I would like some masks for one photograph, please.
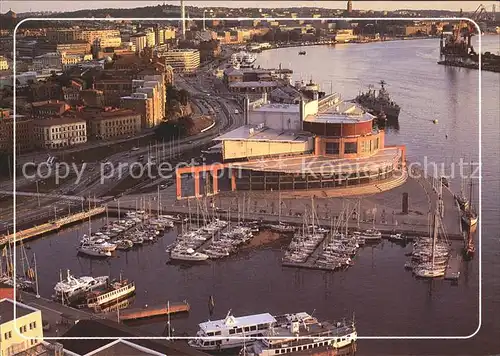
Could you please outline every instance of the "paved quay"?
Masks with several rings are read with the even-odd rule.
[[[284,222],[298,225],[302,225],[304,211],[311,211],[311,197],[314,197],[315,211],[319,225],[330,227],[333,217],[340,217],[342,211],[346,209],[359,211],[359,229],[376,228],[386,235],[395,232],[401,232],[408,235],[417,236],[421,235],[428,236],[430,219],[437,206],[441,206],[442,213],[441,217],[448,240],[464,240],[461,228],[460,211],[450,190],[446,188],[442,189],[442,200],[438,199],[437,192],[434,188],[432,182],[424,178],[414,178],[408,177],[403,184],[381,191],[377,185],[346,188],[286,191],[250,191],[220,192],[217,196],[199,199],[201,206],[208,206],[211,213],[212,204],[217,207],[221,217],[227,218],[227,211],[231,210],[231,219],[260,220],[266,223]],[[116,209],[119,203],[121,210],[134,209],[142,203],[146,210],[156,211],[158,204],[156,191],[149,194],[129,195],[108,203],[108,207]],[[179,214],[189,214],[187,199],[175,201],[175,185],[160,191],[160,200],[163,213]],[[408,214],[403,214],[402,209],[403,193],[408,193]],[[191,214],[196,212],[196,198],[190,198]],[[358,227],[358,218],[349,220],[349,228]],[[281,220],[279,216],[279,205],[281,195]]]

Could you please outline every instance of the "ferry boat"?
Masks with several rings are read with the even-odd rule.
[[[266,332],[264,338],[258,340],[249,346],[247,346],[240,351],[240,355],[253,356],[260,356],[304,354],[331,354],[335,351],[342,349],[351,348],[354,352],[357,338],[357,333],[354,322],[342,322],[332,323],[324,321],[320,322],[306,312],[296,314],[286,315]]]
[[[354,100],[361,105],[367,109],[373,114],[377,116],[383,111],[388,119],[398,119],[400,111],[400,106],[391,100],[389,94],[385,88],[385,81],[380,81],[381,88],[377,95],[375,89],[374,91],[373,86],[369,86],[368,92],[360,93]]]
[[[106,285],[109,280],[109,276],[100,276],[98,277],[84,276],[77,278],[70,274],[70,270],[67,270],[67,277],[63,280],[61,275],[61,280],[55,285],[54,290],[55,293],[54,298],[58,300],[73,300],[84,296],[88,292],[98,288]]]
[[[262,337],[272,324],[276,323],[276,319],[270,314],[266,313],[237,317],[233,316],[230,310],[224,319],[204,322],[199,324],[199,330],[196,335],[196,338],[189,341],[190,346],[202,351],[227,351],[231,350],[236,351],[240,350],[246,344],[254,342],[257,337]]]
[[[136,288],[134,282],[130,282],[126,280],[110,282],[109,288],[103,291],[99,291],[91,292],[87,297],[87,307],[91,308],[100,309],[120,301],[127,298],[135,293]]]

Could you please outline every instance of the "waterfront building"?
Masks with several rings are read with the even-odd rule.
[[[214,139],[222,143],[222,164],[218,165],[181,168],[177,170],[177,197],[181,197],[181,175],[188,172],[194,175],[195,195],[200,196],[199,178],[200,172],[210,171],[209,184],[213,189],[205,194],[216,194],[218,190],[217,171],[228,170],[231,190],[284,190],[333,188],[367,184],[375,184],[382,181],[394,180],[402,184],[404,179],[397,180],[402,176],[405,159],[405,146],[385,146],[384,132],[373,125],[374,116],[366,112],[357,104],[344,102],[338,94],[332,94],[319,99],[317,92],[310,100],[302,100],[297,104],[278,104],[269,102],[265,93],[261,99],[251,102],[247,98],[245,106],[245,125]]]
[[[87,125],[89,129],[89,138],[101,140],[105,140],[137,135],[141,130],[141,114],[129,109],[116,109],[106,108],[104,111],[92,112],[87,113]]]
[[[352,29],[338,29],[336,32],[335,37],[335,41],[338,42],[349,42],[357,39],[359,37],[356,35],[354,35],[354,30]]]
[[[41,311],[32,307],[10,299],[5,298],[0,300],[0,355],[16,355],[31,349],[35,347],[42,342],[43,337],[42,318]],[[15,307],[17,319],[14,319],[14,309]]]
[[[195,49],[174,49],[163,53],[165,60],[165,64],[171,66],[175,72],[184,73],[191,73],[195,71],[199,68],[200,62],[200,54],[199,50]]]
[[[87,133],[86,122],[84,119],[77,117],[65,116],[63,117],[57,117],[46,119],[35,120],[33,121],[36,144],[39,148],[52,149],[56,149],[81,144],[87,142]]]

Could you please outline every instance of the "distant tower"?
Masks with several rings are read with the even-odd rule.
[[[182,39],[185,40],[185,25],[186,27],[185,18],[185,9],[184,0],[181,0],[181,15],[182,21],[181,19],[182,35]]]
[[[492,6],[492,12],[494,16],[496,13],[496,6],[494,3]]]
[[[352,12],[352,1],[350,0],[348,0],[347,5],[347,12],[350,13]]]

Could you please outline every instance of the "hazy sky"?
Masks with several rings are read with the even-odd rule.
[[[130,8],[161,4],[180,4],[180,1],[156,1],[146,0],[124,1],[83,1],[71,0],[61,1],[25,0],[0,0],[0,12],[4,13],[10,9],[16,12],[39,11],[67,11],[83,9],[108,8]],[[500,1],[359,1],[353,0],[353,9],[374,10],[417,9],[429,9],[458,10],[461,8],[465,11],[474,11],[482,2],[490,12],[493,5],[497,4],[497,11],[500,11]],[[334,8],[346,8],[346,1],[264,1],[260,0],[254,1],[194,1],[186,0],[187,5],[213,7],[221,6],[232,7],[285,7],[300,6]]]

